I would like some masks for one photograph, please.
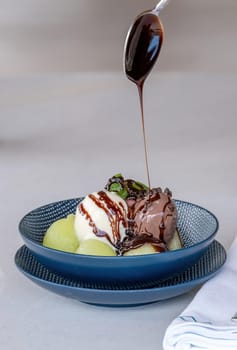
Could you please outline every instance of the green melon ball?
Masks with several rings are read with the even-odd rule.
[[[124,253],[124,256],[129,256],[142,255],[158,253],[152,245],[153,244],[146,243],[140,247],[132,249]]]
[[[183,248],[183,244],[179,234],[177,230],[176,230],[174,235],[170,242],[169,242],[167,246],[168,250],[174,250],[181,249]]]
[[[43,245],[46,247],[68,252],[74,253],[78,248],[79,244],[74,228],[74,222],[75,216],[74,214],[70,214],[66,218],[60,219],[54,222],[48,229],[44,237],[43,241]]]
[[[82,242],[76,252],[76,253],[81,254],[89,255],[102,256],[116,256],[116,252],[107,244],[103,242],[96,239],[87,239]]]

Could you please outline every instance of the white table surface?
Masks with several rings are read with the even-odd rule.
[[[146,182],[139,108],[136,87],[124,78],[122,73],[79,74],[46,76],[31,78],[6,79],[0,81],[0,205],[1,221],[0,268],[0,346],[1,350],[96,349],[137,349],[161,350],[164,333],[171,320],[179,314],[192,299],[195,291],[173,299],[135,308],[101,308],[87,305],[57,295],[40,288],[20,274],[14,265],[14,253],[23,244],[17,229],[18,222],[27,211],[49,202],[79,196],[103,187],[109,177],[120,171],[127,177],[132,177]],[[221,222],[217,238],[225,247],[229,247],[237,232],[235,220],[237,207],[237,192],[236,185],[237,163],[236,113],[237,109],[237,75],[226,74],[218,75],[175,72],[153,75],[147,82],[145,90],[145,109],[152,185],[169,186],[175,197],[199,204],[214,212]]]

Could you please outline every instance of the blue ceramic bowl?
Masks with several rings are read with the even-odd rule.
[[[78,300],[82,302],[101,306],[126,307],[142,305],[168,299],[186,293],[199,286],[214,276],[223,265],[226,259],[226,253],[224,248],[221,244],[214,240],[207,250],[198,261],[198,262],[173,278],[162,281],[156,280],[145,282],[141,281],[137,283],[127,285],[126,283],[117,284],[109,283],[105,285],[104,283],[96,283],[93,281],[85,282],[64,277],[56,273],[51,272],[45,267],[34,257],[26,246],[21,247],[17,252],[15,256],[15,263],[19,270],[28,278],[38,285],[60,295]]]
[[[48,227],[56,220],[64,217],[71,213],[74,213],[78,204],[83,198],[65,200],[49,204],[36,209],[24,216],[19,225],[19,230],[26,245],[39,262],[51,270],[67,277],[79,279],[85,281],[93,281],[105,283],[134,283],[142,281],[163,280],[171,277],[182,272],[200,259],[214,239],[218,229],[218,220],[211,212],[199,206],[179,200],[175,200],[178,212],[178,230],[185,246],[181,249],[164,253],[135,256],[107,257],[83,255],[64,252],[44,247],[42,244],[43,238]]]

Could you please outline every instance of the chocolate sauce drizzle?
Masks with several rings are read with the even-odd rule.
[[[124,254],[128,250],[137,248],[147,243],[152,244],[155,249],[160,252],[167,250],[166,245],[168,241],[175,229],[177,216],[175,204],[172,200],[172,194],[170,190],[166,188],[163,193],[162,188],[157,188],[149,189],[144,185],[131,179],[124,179],[122,175],[119,174],[109,179],[105,187],[108,190],[110,190],[111,185],[115,183],[121,185],[117,187],[122,190],[126,189],[127,196],[125,200],[126,200],[128,210],[127,217],[126,235],[124,239],[117,244],[117,250],[120,254]]]
[[[160,200],[161,198],[162,188],[155,188],[148,191],[146,195],[142,197],[130,197],[127,199],[128,209],[128,223],[127,236],[123,242],[123,251],[140,247],[146,243],[152,244],[156,251],[161,252],[166,251],[166,245],[164,241],[164,232],[166,228],[165,220],[168,216],[172,216],[172,214],[165,214],[166,208],[172,203],[170,195],[171,193],[167,188],[164,193],[165,193],[167,197],[167,201],[163,207],[157,215],[161,215],[161,221],[160,225],[155,229],[160,232],[156,236],[160,237],[158,238],[154,236],[154,232],[150,232],[146,230],[142,231],[143,220],[145,219],[148,213],[149,207],[152,203]],[[138,226],[135,219],[135,216],[140,213],[141,218]]]
[[[146,168],[149,189],[151,188],[149,167],[147,147],[143,103],[143,88],[145,80],[153,67],[159,55],[163,40],[163,33],[164,33],[162,24],[156,13],[150,11],[143,13],[137,17],[130,31],[126,41],[124,62],[125,64],[125,71],[127,76],[132,82],[136,84],[138,89],[140,102],[141,115],[143,136]]]
[[[114,244],[111,239],[108,233],[98,229],[98,228],[95,224],[88,212],[85,208],[82,202],[81,204],[80,202],[79,206],[79,210],[82,215],[85,216],[86,220],[88,220],[90,228],[91,226],[93,231],[93,232],[96,236],[101,237],[105,237],[112,245]]]
[[[122,201],[117,204],[117,203],[110,199],[108,195],[103,191],[98,191],[98,199],[94,194],[87,195],[95,204],[99,208],[104,211],[107,216],[108,217],[112,232],[112,240],[109,234],[99,229],[82,203],[79,204],[79,210],[82,215],[88,220],[89,224],[92,228],[94,234],[98,237],[105,237],[115,248],[120,254],[121,238],[120,227],[121,223],[125,229],[127,227],[126,210],[123,205]]]
[[[131,237],[127,237],[123,240],[121,250],[120,248],[121,254],[121,255],[125,253],[127,251],[138,248],[142,246],[147,243],[152,245],[156,252],[163,252],[167,250],[165,245],[162,241],[157,239],[151,235],[150,235],[146,233],[143,234]]]

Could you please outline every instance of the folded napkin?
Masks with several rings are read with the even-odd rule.
[[[225,264],[217,275],[204,284],[187,308],[168,327],[164,337],[163,344],[164,350],[205,350],[222,350],[233,349],[237,350],[237,236],[228,252],[227,256],[227,260]]]

